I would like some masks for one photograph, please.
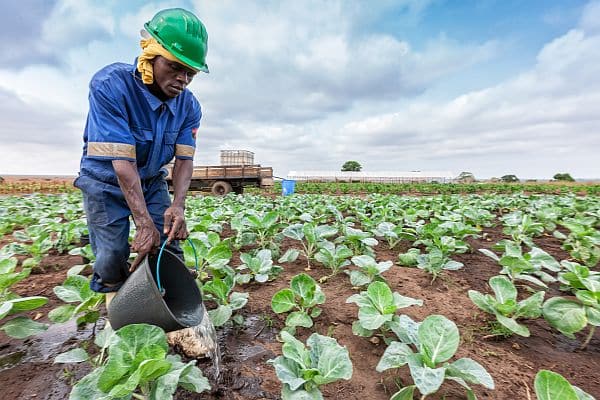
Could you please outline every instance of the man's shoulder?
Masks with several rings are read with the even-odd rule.
[[[90,88],[98,87],[100,85],[111,83],[116,83],[125,79],[131,79],[133,76],[132,71],[133,67],[131,64],[121,63],[120,62],[107,65],[94,74],[90,82]]]

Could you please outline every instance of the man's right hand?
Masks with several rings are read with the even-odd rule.
[[[156,250],[160,245],[160,234],[152,221],[142,223],[136,226],[136,231],[131,248],[133,252],[137,252],[137,256],[128,271],[133,272],[145,257],[148,254]]]

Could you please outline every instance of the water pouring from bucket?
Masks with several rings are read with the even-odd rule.
[[[216,338],[216,333],[204,306],[201,293],[194,277],[181,259],[173,253],[165,249],[165,241],[157,255],[147,255],[126,281],[108,306],[108,318],[114,330],[126,325],[137,323],[147,323],[161,327],[167,334],[170,344],[180,347],[186,355],[198,358],[208,354],[215,366],[215,376],[218,377],[220,366],[220,352]],[[193,349],[197,350],[191,354],[185,349]],[[198,267],[197,256],[196,258],[196,274]],[[205,349],[201,355],[198,350]],[[188,240],[194,250],[192,242]]]

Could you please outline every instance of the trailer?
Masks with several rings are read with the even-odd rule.
[[[253,187],[268,188],[274,185],[273,170],[271,167],[262,167],[259,165],[228,165],[226,166],[194,166],[189,191],[210,191],[213,195],[223,196],[233,191],[235,194],[242,194],[245,187]],[[167,181],[170,191],[172,191],[172,164],[167,167],[168,172]]]

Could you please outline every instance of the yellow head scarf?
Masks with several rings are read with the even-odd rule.
[[[171,61],[179,63],[188,66],[184,63],[175,57],[160,44],[157,40],[152,37],[141,39],[140,44],[143,53],[138,58],[137,65],[137,69],[141,74],[143,83],[148,84],[152,84],[154,80],[153,77],[153,66],[150,61],[159,55]]]

